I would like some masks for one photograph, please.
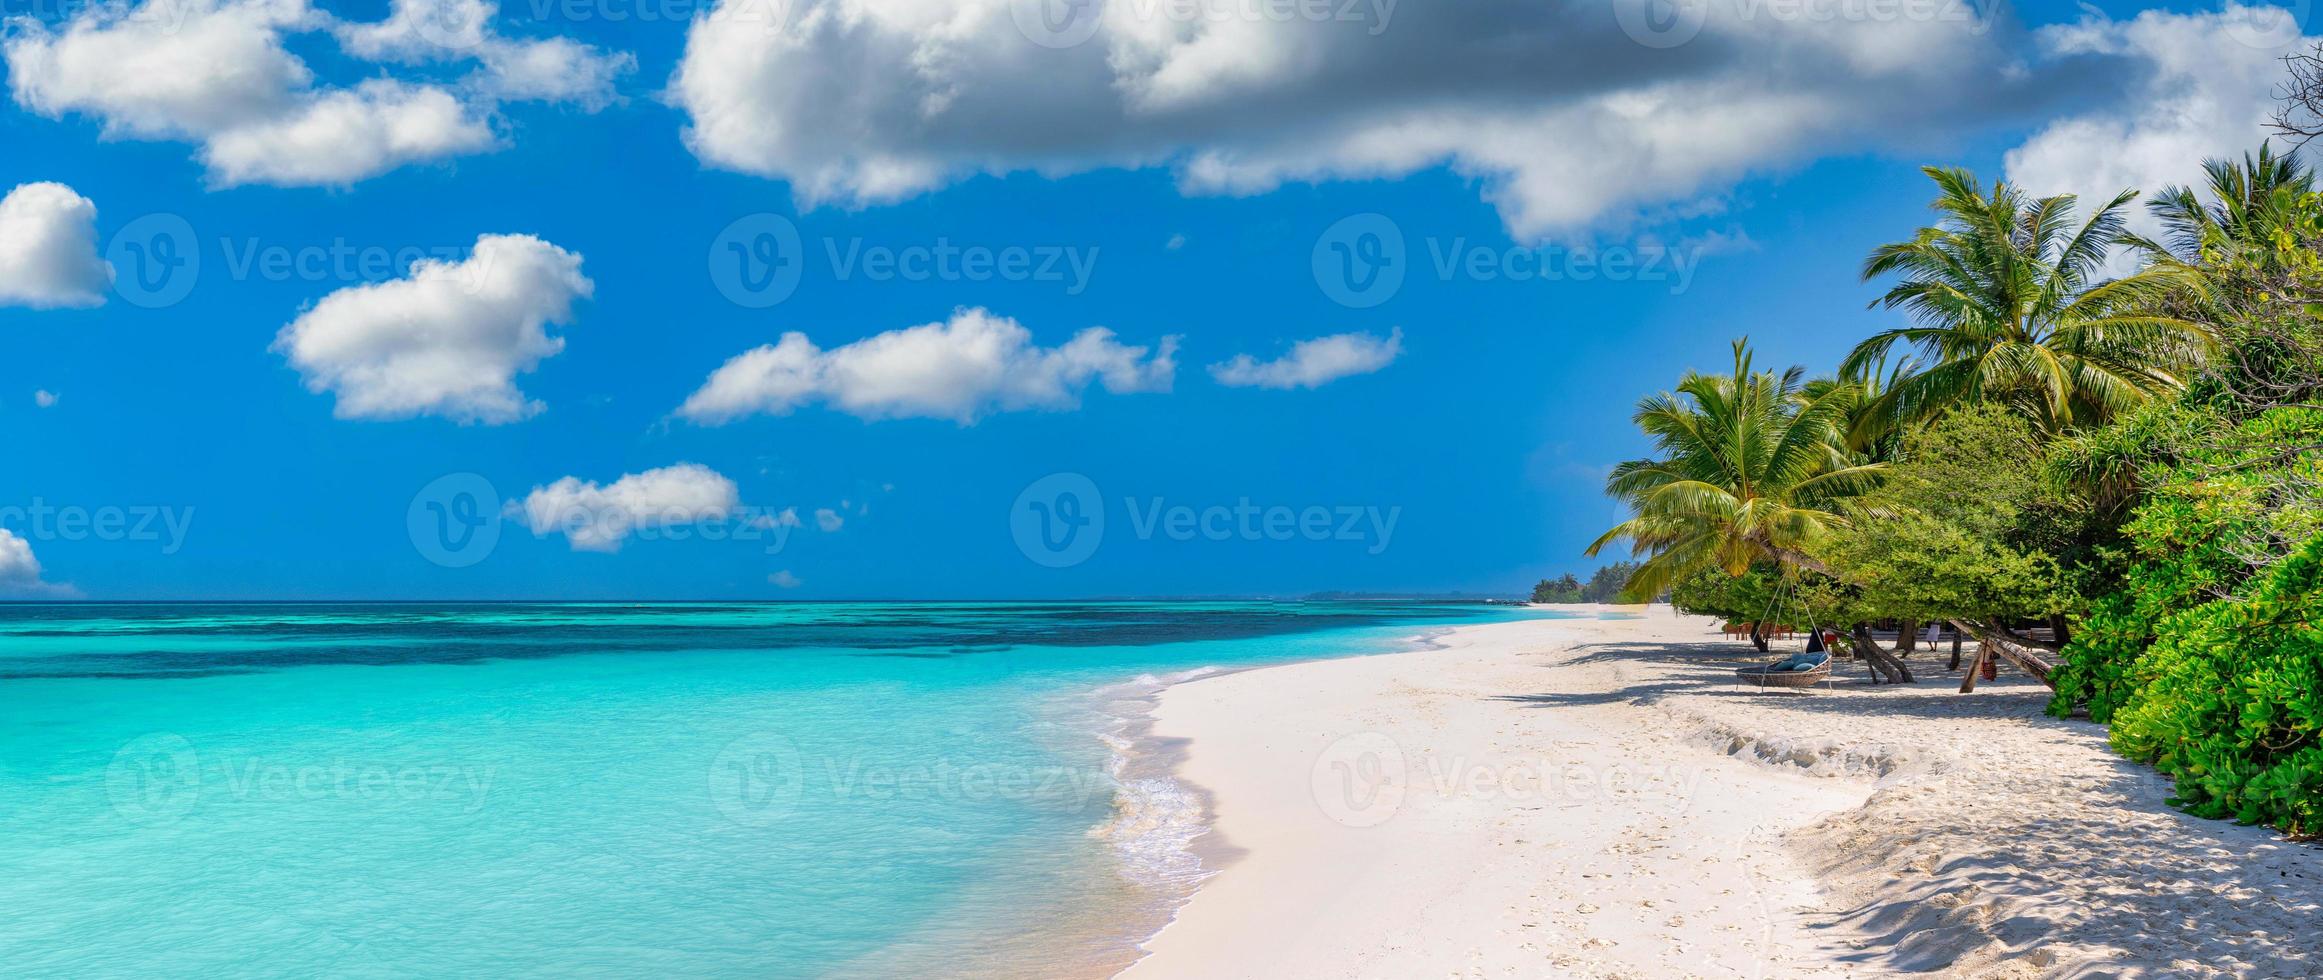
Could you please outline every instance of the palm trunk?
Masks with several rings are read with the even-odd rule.
[[[1916,622],[1908,618],[1899,621],[1899,637],[1896,651],[1899,656],[1907,655],[1915,650],[1917,645]]]
[[[1878,645],[1866,624],[1858,623],[1852,627],[1852,634],[1857,650],[1879,679],[1887,683],[1914,683],[1915,679],[1906,663]]]

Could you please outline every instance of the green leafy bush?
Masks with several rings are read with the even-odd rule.
[[[2176,777],[2179,803],[2195,814],[2269,824],[2297,834],[2323,833],[2323,626],[2323,417],[2323,411],[2278,407],[2235,426],[2176,425],[2168,446],[2156,446],[2141,478],[2144,498],[2123,530],[2132,561],[2122,584],[2093,603],[2064,654],[2051,711],[2060,715],[2084,705],[2094,720],[2111,724],[2114,748]],[[2185,406],[2180,424],[2201,410]]]
[[[2263,575],[2248,599],[2217,601],[2173,615],[2162,623],[2157,641],[2138,665],[2147,680],[2113,717],[2112,743],[2125,755],[2149,762],[2176,779],[2177,803],[2196,815],[2278,827],[2295,835],[2323,834],[2323,535]]]

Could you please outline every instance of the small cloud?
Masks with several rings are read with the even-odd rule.
[[[675,413],[700,425],[719,425],[755,415],[785,415],[806,404],[821,403],[864,419],[936,418],[968,425],[994,412],[1076,409],[1083,392],[1095,384],[1115,394],[1168,392],[1174,379],[1177,337],[1164,337],[1149,347],[1122,344],[1107,328],[1089,327],[1057,347],[1041,347],[1023,325],[981,309],[962,308],[946,320],[881,333],[827,351],[800,332],[785,333],[779,342],[737,355],[715,370]]]
[[[43,408],[53,407],[59,401],[59,395],[44,389],[34,391],[33,400],[37,406]]]
[[[825,533],[838,531],[844,526],[844,518],[835,511],[829,508],[822,508],[815,511],[815,517],[818,528]]]
[[[1186,236],[1181,233],[1172,235],[1165,244],[1165,249],[1173,251],[1179,250],[1183,248],[1187,241]]]
[[[802,580],[790,571],[786,569],[768,575],[768,582],[781,588],[788,589],[796,588],[803,584]]]
[[[112,281],[113,269],[97,254],[95,230],[96,205],[67,186],[49,181],[19,185],[0,199],[0,307],[19,306],[37,309],[100,306]]]
[[[1229,361],[1209,366],[1209,371],[1217,382],[1228,387],[1315,388],[1338,379],[1380,371],[1401,354],[1401,332],[1399,327],[1384,339],[1367,333],[1348,333],[1305,340],[1294,344],[1288,355],[1263,363],[1244,353]]]
[[[607,486],[570,476],[534,489],[525,498],[508,502],[508,513],[523,520],[536,536],[563,532],[574,550],[615,552],[633,532],[725,520],[740,507],[735,483],[717,472],[699,464],[681,463],[671,466],[623,476]]]
[[[344,419],[401,419],[430,414],[464,423],[502,424],[530,417],[544,408],[517,388],[515,379],[564,349],[564,339],[548,334],[546,327],[571,323],[575,302],[593,295],[594,283],[581,274],[582,256],[528,235],[481,235],[468,259],[458,262],[429,258],[412,263],[407,278],[343,288],[322,298],[280,331],[273,346],[302,375],[309,391],[336,394],[335,416]]]

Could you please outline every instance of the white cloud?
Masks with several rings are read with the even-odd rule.
[[[613,552],[634,532],[725,520],[740,507],[736,484],[716,471],[698,464],[682,463],[622,476],[608,486],[568,476],[546,486],[536,487],[522,500],[509,502],[510,513],[522,519],[536,536],[565,533],[573,550]]]
[[[841,530],[844,525],[844,518],[834,510],[827,508],[823,508],[815,510],[815,517],[818,529],[826,533],[832,533]]]
[[[1352,19],[1238,15],[1248,4],[1088,3],[1101,19],[1085,43],[1044,46],[1036,0],[964,0],[959,3],[797,0],[778,25],[748,15],[768,0],[724,0],[713,15],[695,19],[669,93],[690,119],[687,143],[709,165],[786,180],[807,204],[893,202],[981,173],[1070,173],[1106,167],[1169,166],[1189,193],[1256,193],[1293,181],[1394,177],[1439,166],[1476,181],[1519,237],[1566,234],[1714,200],[1739,178],[1837,148],[1858,151],[1867,132],[1909,139],[1934,122],[2014,105],[1998,94],[2026,74],[1975,4],[1937,5],[1933,16],[1876,18],[1788,17],[1750,0],[1673,5],[1707,18],[1687,44],[1655,47],[1629,18],[1659,0],[1616,0],[1610,5],[1497,0],[1476,3],[1327,5]]]
[[[768,576],[768,582],[781,588],[787,589],[796,588],[803,584],[802,580],[788,569],[775,572]]]
[[[5,49],[13,95],[22,107],[53,118],[79,112],[100,118],[109,137],[148,139],[198,138],[296,111],[300,93],[313,84],[313,71],[284,47],[282,34],[311,29],[322,17],[300,0],[149,0],[139,5],[91,4],[57,28],[26,18],[11,21]]]
[[[2284,8],[2228,5],[2216,13],[2180,14],[2148,10],[2129,20],[2115,21],[2091,9],[2079,22],[2043,28],[2038,35],[2044,48],[2054,56],[2101,55],[2127,59],[2146,68],[2120,105],[2056,120],[2005,156],[2007,177],[2036,194],[2075,193],[2086,207],[2128,188],[2145,192],[2130,214],[2132,228],[2150,234],[2160,230],[2142,203],[2168,184],[2199,186],[2205,158],[2234,157],[2253,150],[2269,135],[2268,123],[2283,74],[2280,56],[2315,39],[2300,39],[2297,22]]]
[[[338,24],[333,30],[348,53],[373,60],[417,64],[475,59],[482,65],[469,84],[496,98],[514,101],[534,100],[572,102],[593,110],[615,101],[614,82],[636,66],[633,55],[608,52],[564,38],[518,40],[501,37],[492,27],[499,5],[489,0],[394,0],[388,20],[365,24]]]
[[[1281,358],[1261,363],[1248,354],[1241,354],[1229,361],[1209,366],[1209,370],[1216,382],[1230,387],[1315,388],[1340,378],[1376,372],[1386,367],[1401,354],[1401,332],[1399,327],[1384,339],[1367,333],[1347,333],[1299,341]]]
[[[28,542],[11,530],[0,528],[0,585],[15,585],[38,580],[42,569]]]
[[[33,396],[36,406],[42,408],[52,407],[58,403],[59,399],[58,395],[50,391],[43,389],[35,391]]]
[[[726,361],[678,410],[679,417],[710,426],[757,414],[785,414],[815,400],[865,419],[921,417],[947,419],[966,425],[993,411],[1077,408],[1080,395],[1094,380],[1115,394],[1168,391],[1174,378],[1176,337],[1164,337],[1155,348],[1123,345],[1106,328],[1089,327],[1058,347],[1039,347],[1026,327],[981,309],[960,309],[950,319],[883,333],[824,352],[800,332],[785,333],[778,344],[756,348]]]
[[[329,294],[280,331],[273,345],[302,376],[310,391],[335,393],[337,418],[394,419],[428,415],[491,425],[521,420],[543,409],[517,388],[513,378],[563,350],[563,338],[549,336],[545,327],[570,323],[574,301],[593,295],[594,284],[581,273],[582,257],[530,235],[485,235],[465,261],[419,260],[405,279],[350,287]]]
[[[11,90],[18,105],[51,119],[80,114],[100,120],[107,138],[192,141],[218,185],[344,186],[405,166],[488,150],[500,143],[489,121],[500,101],[539,99],[570,101],[594,110],[612,100],[611,81],[634,62],[566,40],[514,41],[501,38],[489,27],[498,7],[472,0],[400,0],[389,20],[375,25],[345,24],[301,0],[145,0],[141,3],[88,4],[57,25],[25,17],[8,20],[3,46]],[[370,77],[350,89],[320,85],[313,69],[291,50],[290,41],[325,32],[339,35],[343,50],[354,57],[407,63],[475,60],[480,66],[459,92],[445,86],[389,77]],[[476,16],[470,45],[428,27],[411,11],[441,4]]]
[[[441,89],[373,79],[356,88],[325,93],[289,115],[224,131],[213,136],[200,154],[214,176],[226,185],[329,186],[350,185],[408,164],[487,150],[497,142],[488,124],[451,94]]]
[[[68,585],[41,581],[43,569],[28,541],[9,529],[0,526],[0,596],[32,598],[63,598],[77,596],[79,592]]]
[[[62,183],[38,182],[19,185],[0,200],[0,306],[23,306],[37,308],[101,306],[114,274],[111,266],[100,257],[95,241],[95,204]]]

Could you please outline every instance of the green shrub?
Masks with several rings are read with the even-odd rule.
[[[2217,601],[2173,615],[2161,624],[2156,643],[2138,662],[2138,671],[2150,678],[2113,717],[2112,743],[2124,755],[2150,762],[2176,780],[2176,802],[2196,815],[2274,826],[2299,836],[2323,833],[2323,535],[2266,573],[2248,598]]]
[[[2176,777],[2178,803],[2197,815],[2269,824],[2300,835],[2323,832],[2323,588],[2323,452],[2323,411],[2281,408],[2169,447],[2141,478],[2146,495],[2123,529],[2131,562],[2125,582],[2093,603],[2062,658],[2051,711],[2061,715],[2084,705],[2094,720],[2111,725],[2114,748]]]

